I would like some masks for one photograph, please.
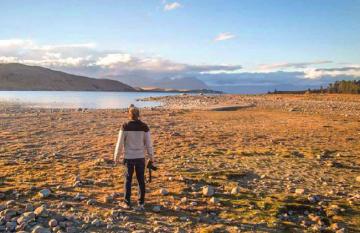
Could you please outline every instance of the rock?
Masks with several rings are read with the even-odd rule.
[[[104,203],[112,203],[114,200],[113,196],[109,195],[108,195],[104,197]]]
[[[41,189],[43,190],[39,191],[39,196],[42,198],[46,198],[50,196],[51,192],[49,189]]]
[[[295,193],[299,195],[301,195],[305,193],[305,189],[304,189],[299,188],[295,190]]]
[[[181,198],[180,202],[182,203],[186,203],[188,201],[187,198],[188,197],[185,197]]]
[[[73,185],[73,187],[81,187],[82,185],[81,181],[75,181]]]
[[[93,205],[97,202],[95,200],[91,199],[90,198],[87,202],[87,205]]]
[[[29,203],[25,205],[25,210],[26,212],[30,212],[34,210],[34,208],[32,204]]]
[[[343,228],[338,230],[334,233],[345,233],[346,232],[345,228]]]
[[[45,206],[43,205],[39,207],[34,210],[34,214],[38,217],[48,217],[48,212]]]
[[[319,202],[321,198],[319,197],[321,196],[315,195],[311,195],[313,196],[309,196],[308,199],[309,202],[314,203]]]
[[[101,225],[101,221],[99,219],[95,219],[90,223],[94,226],[99,227]]]
[[[16,202],[14,200],[10,200],[6,202],[6,207],[9,208],[10,208],[16,205]]]
[[[182,228],[178,227],[176,228],[174,233],[186,233],[186,231]]]
[[[11,232],[15,231],[17,224],[16,222],[12,221],[11,222],[7,222],[5,226],[7,232]]]
[[[23,224],[27,224],[27,223],[35,221],[35,217],[36,217],[35,213],[31,212],[26,212],[22,214],[17,220],[17,222],[19,225]]]
[[[77,193],[74,198],[74,200],[79,201],[81,201],[85,199],[86,198],[79,193]]]
[[[192,201],[194,202],[190,202],[190,206],[197,206],[198,204],[199,203]]]
[[[161,211],[161,206],[155,206],[152,208],[153,212],[157,212],[157,213]]]
[[[57,220],[55,219],[51,219],[48,224],[51,228],[52,226],[52,228],[57,226],[58,224]]]
[[[10,219],[18,214],[17,213],[15,210],[11,209],[5,209],[5,210],[1,212],[1,216],[3,216],[7,219]]]
[[[240,187],[237,186],[237,187],[232,188],[231,193],[233,195],[239,194],[240,192]]]
[[[163,188],[162,187],[159,191],[160,194],[163,195],[168,195],[169,193],[167,189]]]
[[[356,179],[357,182],[360,182],[360,176],[357,176]]]
[[[31,233],[50,233],[52,232],[48,229],[38,225],[39,226],[37,226],[33,229]]]
[[[210,199],[210,203],[215,204],[219,203],[219,199],[215,197],[213,197]]]
[[[204,196],[209,196],[209,197],[214,195],[215,191],[214,187],[209,185],[204,187],[203,188],[202,192]]]

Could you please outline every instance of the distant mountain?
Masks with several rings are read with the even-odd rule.
[[[87,77],[74,75],[41,67],[24,65],[22,64],[13,63],[9,64],[0,64],[0,90],[36,91],[113,91],[137,91],[130,86],[115,80],[89,78]]]
[[[167,88],[149,87],[145,87],[141,88],[137,88],[139,91],[144,92],[162,92],[181,93],[194,93],[211,94],[222,94],[225,92],[206,89],[177,89]]]
[[[154,87],[168,89],[189,89],[193,90],[208,89],[210,88],[202,81],[195,77],[168,78],[163,78],[141,77],[137,77],[135,73],[133,76],[108,76],[107,78],[121,81],[122,82],[132,86],[141,88],[144,87]]]

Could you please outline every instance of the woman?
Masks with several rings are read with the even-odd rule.
[[[125,168],[125,186],[124,203],[121,204],[122,207],[127,209],[131,208],[131,191],[132,177],[135,170],[139,188],[138,193],[138,200],[139,208],[143,210],[144,209],[145,189],[145,180],[144,176],[145,168],[145,154],[154,164],[153,153],[153,148],[150,135],[149,128],[146,124],[139,119],[140,115],[140,110],[132,105],[129,108],[128,113],[130,120],[126,123],[123,124],[120,130],[114,154],[114,160],[117,165],[122,158]],[[124,155],[122,155],[124,150]]]

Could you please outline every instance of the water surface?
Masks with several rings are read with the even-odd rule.
[[[143,92],[84,92],[62,91],[0,91],[0,102],[9,102],[21,104],[30,107],[53,108],[81,108],[104,109],[112,109],[125,108],[132,104],[138,107],[152,107],[161,105],[161,102],[151,102],[137,101],[137,99],[145,98],[151,96],[155,97],[160,96],[175,95],[176,93]]]

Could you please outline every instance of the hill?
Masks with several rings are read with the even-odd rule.
[[[5,91],[45,91],[127,91],[131,92],[136,90],[130,86],[115,80],[89,78],[87,77],[74,75],[41,67],[37,66],[31,66],[14,63],[9,64],[0,64],[0,90]]]

